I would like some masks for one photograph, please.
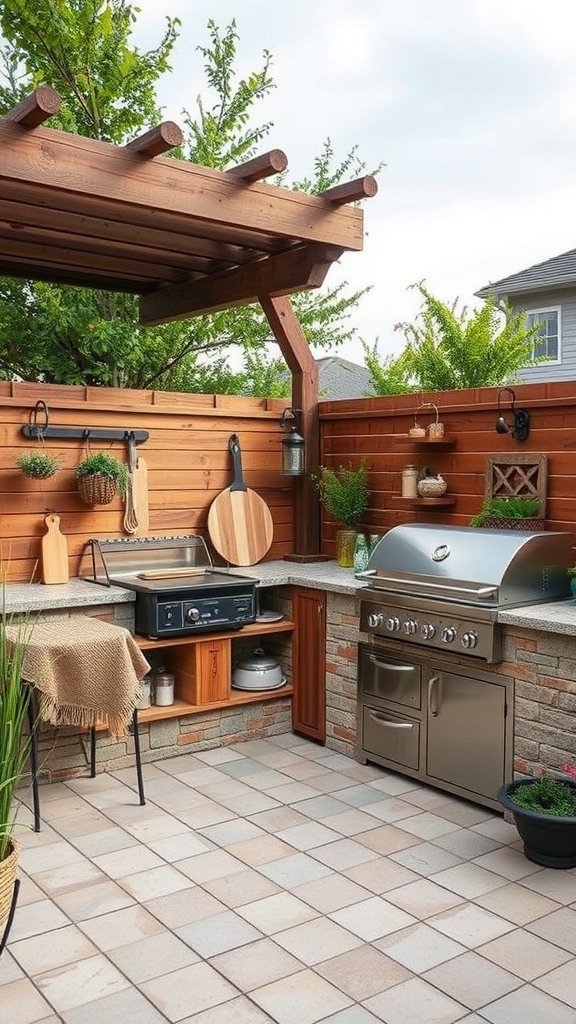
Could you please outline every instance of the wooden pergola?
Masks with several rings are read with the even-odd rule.
[[[359,251],[363,245],[363,212],[350,204],[376,194],[377,184],[369,175],[314,196],[268,184],[263,180],[287,168],[285,153],[277,149],[223,172],[162,156],[182,141],[182,133],[174,122],[164,122],[122,147],[43,127],[60,108],[60,97],[51,87],[41,86],[0,120],[0,275],[135,294],[139,296],[140,321],[145,327],[259,301],[292,375],[292,406],[302,410],[301,426],[311,457],[312,469],[318,457],[318,369],[288,297],[293,292],[321,286],[332,263],[346,250]],[[318,552],[318,509],[307,480],[294,480],[294,553],[304,561]]]

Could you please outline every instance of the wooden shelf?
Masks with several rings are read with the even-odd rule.
[[[230,696],[224,700],[196,705],[176,699],[172,705],[166,706],[153,705],[138,712],[138,724],[201,713],[216,709],[253,703],[264,700],[279,699],[286,696],[291,696],[293,692],[293,684],[288,684],[282,687],[271,690],[245,691],[231,689]]]
[[[403,507],[452,507],[456,502],[457,498],[454,496],[447,496],[443,497],[423,497],[413,498],[391,497],[392,503],[399,504]]]
[[[214,639],[234,639],[244,637],[289,632],[294,632],[294,622],[288,619],[282,619],[274,622],[252,623],[236,630],[218,631],[185,635],[177,637],[165,637],[156,639],[135,635],[134,640],[142,650],[177,646]]]
[[[413,437],[407,434],[394,434],[392,438],[408,441],[414,445],[428,447],[439,447],[441,446],[450,447],[456,444],[457,437],[453,435],[444,435],[438,438],[421,437],[423,438]]]

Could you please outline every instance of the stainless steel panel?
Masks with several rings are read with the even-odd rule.
[[[402,717],[369,706],[363,708],[361,745],[364,751],[397,763],[397,765],[419,770],[419,747],[420,725],[418,721]]]
[[[427,692],[428,713],[427,718],[427,754],[426,775],[447,782],[495,801],[499,786],[505,781],[505,747],[506,691],[504,685],[494,684],[442,670],[437,671],[424,669],[424,685]]]
[[[421,708],[421,670],[419,665],[403,662],[381,654],[377,648],[361,647],[360,652],[359,676],[362,693],[417,709]]]

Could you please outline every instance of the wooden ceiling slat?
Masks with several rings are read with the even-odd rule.
[[[111,254],[101,255],[94,252],[83,252],[52,244],[48,245],[30,244],[13,239],[8,248],[4,250],[2,260],[4,266],[9,265],[11,260],[18,262],[36,260],[48,268],[52,266],[78,271],[89,268],[109,274],[114,273],[121,275],[128,273],[130,277],[150,282],[175,281],[182,280],[183,270],[173,269],[164,263],[147,263],[137,262],[137,253],[124,259],[118,259]]]

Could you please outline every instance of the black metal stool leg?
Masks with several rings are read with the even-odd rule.
[[[36,731],[37,721],[36,703],[34,694],[33,687],[29,685],[29,698],[27,711],[30,736],[30,762],[32,778],[33,812],[34,810],[34,830],[38,833],[41,829],[40,805],[38,781],[38,762],[37,739]]]
[[[138,787],[140,805],[145,805],[144,783],[143,780],[138,723],[138,711],[135,707],[133,714],[133,728],[135,751],[136,768]]]
[[[6,922],[4,932],[0,940],[0,956],[1,956],[7,942],[11,930],[17,903],[20,886],[20,879],[17,878],[14,883],[12,898],[10,908]]]
[[[91,727],[90,732],[90,778],[96,778],[96,731],[95,727]]]

